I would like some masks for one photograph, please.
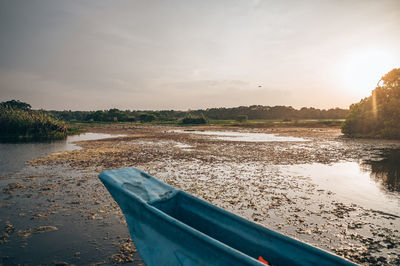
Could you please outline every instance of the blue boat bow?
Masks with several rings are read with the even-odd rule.
[[[178,190],[135,168],[125,168],[116,170],[108,170],[101,173],[99,177],[120,207],[124,214],[134,243],[146,265],[266,265],[256,259],[261,256],[271,264],[276,266],[283,265],[356,265],[349,261],[325,251],[289,237],[233,214],[182,191]]]

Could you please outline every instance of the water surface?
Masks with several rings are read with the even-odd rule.
[[[102,139],[106,138],[122,136],[124,135],[116,135],[97,133],[85,133],[78,135],[68,136],[66,140],[51,141],[45,142],[12,143],[0,143],[0,176],[12,173],[22,169],[27,161],[44,156],[51,153],[71,150],[82,149],[77,145],[73,143],[79,141]]]
[[[379,155],[380,159],[374,159],[364,160],[362,164],[366,168],[371,171],[372,177],[376,180],[382,183],[388,191],[393,191],[400,192],[400,149],[382,149]]]
[[[175,130],[172,132],[182,133],[186,133],[202,135],[213,136],[214,139],[227,141],[250,142],[287,142],[306,141],[310,141],[303,138],[296,137],[278,136],[274,134],[258,133],[241,132],[229,131],[193,131]]]
[[[330,164],[323,164],[319,163],[282,166],[281,170],[285,173],[294,176],[309,177],[311,182],[317,185],[319,189],[330,191],[340,200],[350,203],[356,204],[366,209],[371,209],[381,211],[400,216],[400,195],[399,184],[400,180],[399,175],[400,164],[395,164],[391,163],[393,159],[388,159],[384,157],[383,159],[355,162],[341,162]]]

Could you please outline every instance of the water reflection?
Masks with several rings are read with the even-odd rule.
[[[186,133],[202,135],[213,136],[214,139],[227,141],[250,142],[295,142],[299,141],[303,142],[308,140],[303,138],[286,136],[279,136],[274,134],[260,133],[241,132],[231,131],[201,131],[189,130],[191,131],[185,130],[172,130],[168,132]]]
[[[344,202],[352,204],[356,204],[367,209],[372,209],[394,214],[400,216],[399,170],[398,156],[394,153],[390,153],[391,155],[380,160],[371,160],[363,162],[341,162],[329,164],[315,163],[310,164],[288,165],[281,166],[281,173],[289,175],[293,177],[297,176],[310,178],[311,183],[317,185],[318,189],[333,192],[332,197]]]
[[[73,143],[77,141],[92,140],[114,137],[125,136],[123,135],[116,135],[97,133],[85,133],[85,134],[70,136],[65,140],[41,142],[6,143],[0,143],[0,176],[12,173],[18,171],[23,168],[26,162],[33,159],[41,157],[54,152],[58,152],[70,150],[80,149],[82,148]]]
[[[380,182],[390,191],[395,191],[400,192],[400,149],[383,149],[380,154],[381,159],[375,160],[364,160],[362,164],[366,168],[371,171],[371,177]]]

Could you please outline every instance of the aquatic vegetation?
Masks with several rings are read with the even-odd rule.
[[[209,127],[186,128],[185,134],[176,127],[166,127],[117,124],[103,126],[102,132],[124,134],[128,136],[78,143],[83,149],[52,154],[30,162],[29,171],[4,179],[3,206],[0,228],[5,228],[7,221],[15,226],[15,232],[11,233],[3,247],[9,248],[10,264],[26,263],[28,251],[35,250],[36,238],[47,239],[53,254],[43,259],[43,251],[34,254],[31,264],[48,264],[60,260],[79,265],[101,262],[109,264],[127,261],[131,257],[139,264],[137,252],[130,252],[131,248],[124,239],[129,237],[123,215],[95,176],[102,170],[133,166],[143,170],[169,184],[243,217],[347,258],[355,262],[376,265],[388,264],[399,265],[400,234],[398,230],[400,219],[397,209],[392,207],[399,199],[398,192],[388,190],[375,181],[371,167],[358,165],[367,159],[382,160],[381,150],[385,148],[400,148],[400,141],[361,140],[342,138],[339,128],[274,128],[230,130],[235,132],[274,134],[279,136],[303,138],[312,141],[296,142],[268,142],[226,141],[205,135],[192,133]],[[376,199],[377,194],[363,193],[365,201],[378,203],[371,206],[348,200],[335,188],[347,186],[338,182],[356,180],[352,187],[358,192],[365,188],[356,176],[375,186],[388,200]],[[38,226],[56,226],[59,230],[41,234],[33,233]],[[18,256],[21,252],[20,244],[30,232],[23,256]],[[71,252],[55,253],[63,247],[68,247]],[[338,176],[337,183],[325,175]],[[341,172],[340,165],[353,167]],[[38,206],[32,214],[27,206]],[[214,131],[228,131],[223,126]],[[74,256],[75,252],[79,252],[86,256]],[[74,241],[82,235],[84,241]],[[350,193],[352,197],[361,193]],[[310,173],[314,165],[316,171]]]
[[[257,133],[244,132],[226,131],[191,131],[177,130],[173,130],[168,132],[185,133],[196,134],[200,135],[213,136],[214,139],[227,141],[250,142],[283,142],[310,141],[303,138],[292,137],[278,136],[273,134]]]
[[[67,137],[67,127],[64,122],[58,121],[48,115],[38,111],[19,109],[14,109],[7,106],[2,106],[0,109],[0,141],[20,141],[37,140],[62,139]]]

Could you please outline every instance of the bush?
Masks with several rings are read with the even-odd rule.
[[[246,115],[238,115],[235,120],[241,123],[247,121],[248,120],[248,116]]]
[[[2,107],[6,107],[14,109],[29,110],[31,109],[31,105],[27,103],[19,101],[20,100],[11,100],[9,101],[8,101],[0,103],[0,108]]]
[[[7,141],[30,140],[64,139],[67,135],[67,128],[65,124],[54,119],[48,115],[40,112],[19,109],[15,109],[2,106],[4,107],[0,107],[0,141]]]
[[[182,119],[182,124],[207,124],[207,119],[203,116],[205,115],[202,115],[198,117],[190,116],[190,115]]]
[[[142,122],[151,122],[155,120],[156,120],[156,116],[153,114],[142,114],[139,116],[139,120]]]

